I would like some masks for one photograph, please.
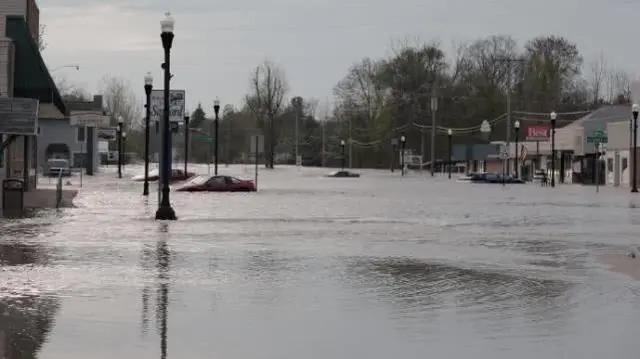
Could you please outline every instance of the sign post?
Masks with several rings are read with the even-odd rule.
[[[603,145],[608,143],[608,137],[606,132],[602,130],[595,130],[591,136],[587,136],[587,143],[593,143],[594,145],[596,154],[595,159],[596,192],[599,193],[600,177],[599,179],[600,173],[600,158],[602,150]]]
[[[259,155],[264,152],[264,136],[260,135],[251,136],[251,142],[250,144],[251,150],[254,154],[255,158],[255,180],[256,192],[258,189],[258,175],[259,159]]]

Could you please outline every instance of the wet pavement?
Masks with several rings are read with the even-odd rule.
[[[260,193],[210,194],[172,193],[172,201],[180,221],[162,224],[153,220],[157,197],[142,199],[142,184],[116,179],[113,170],[91,179],[85,177],[83,187],[75,201],[77,208],[41,211],[31,218],[1,222],[0,249],[0,358],[422,358],[426,357],[521,358],[637,358],[640,350],[640,281],[613,271],[598,258],[639,245],[640,198],[633,199],[625,190],[605,188],[598,195],[591,187],[563,186],[554,190],[533,185],[508,186],[459,183],[442,178],[432,179],[416,174],[403,178],[384,171],[363,171],[360,179],[322,178],[326,170],[281,168],[260,174]],[[220,171],[252,179],[252,166],[233,166]],[[138,168],[126,168],[129,175],[137,174]]]

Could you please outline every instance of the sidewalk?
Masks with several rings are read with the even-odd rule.
[[[56,189],[36,189],[24,194],[24,207],[28,209],[49,209],[56,208]],[[62,189],[62,201],[60,207],[63,208],[70,208],[74,207],[73,202],[78,193],[78,190],[68,189]]]

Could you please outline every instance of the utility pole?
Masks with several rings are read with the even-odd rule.
[[[352,163],[353,155],[353,148],[352,129],[352,119],[350,116],[349,121],[349,169],[352,169],[353,167],[353,161]]]
[[[436,114],[438,110],[438,100],[437,95],[434,88],[431,100],[432,123],[431,130],[431,175],[433,178],[435,174],[436,150]]]
[[[321,166],[324,167],[326,166],[325,155],[326,157],[326,150],[325,145],[326,147],[325,138],[325,130],[326,122],[328,118],[325,115],[325,120],[321,122],[321,136],[322,140],[321,157]]]

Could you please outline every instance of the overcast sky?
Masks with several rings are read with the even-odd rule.
[[[103,76],[109,74],[126,78],[143,93],[143,75],[151,70],[160,87],[162,52],[159,23],[165,11],[171,11],[176,21],[172,68],[174,75],[173,88],[185,88],[190,109],[200,102],[209,109],[214,97],[219,96],[223,103],[240,104],[248,88],[248,79],[251,69],[267,58],[281,65],[286,72],[292,95],[331,100],[333,86],[344,76],[350,65],[364,57],[378,58],[388,55],[392,41],[417,37],[425,41],[438,40],[447,51],[458,43],[496,34],[510,34],[518,40],[521,47],[526,40],[539,35],[556,34],[564,36],[577,43],[587,63],[603,51],[609,63],[636,74],[640,53],[637,34],[640,28],[640,1],[632,0],[300,0],[39,0],[42,24],[46,25],[47,48],[43,55],[50,68],[73,63],[81,64],[80,71],[65,69],[54,73],[95,93]]]

